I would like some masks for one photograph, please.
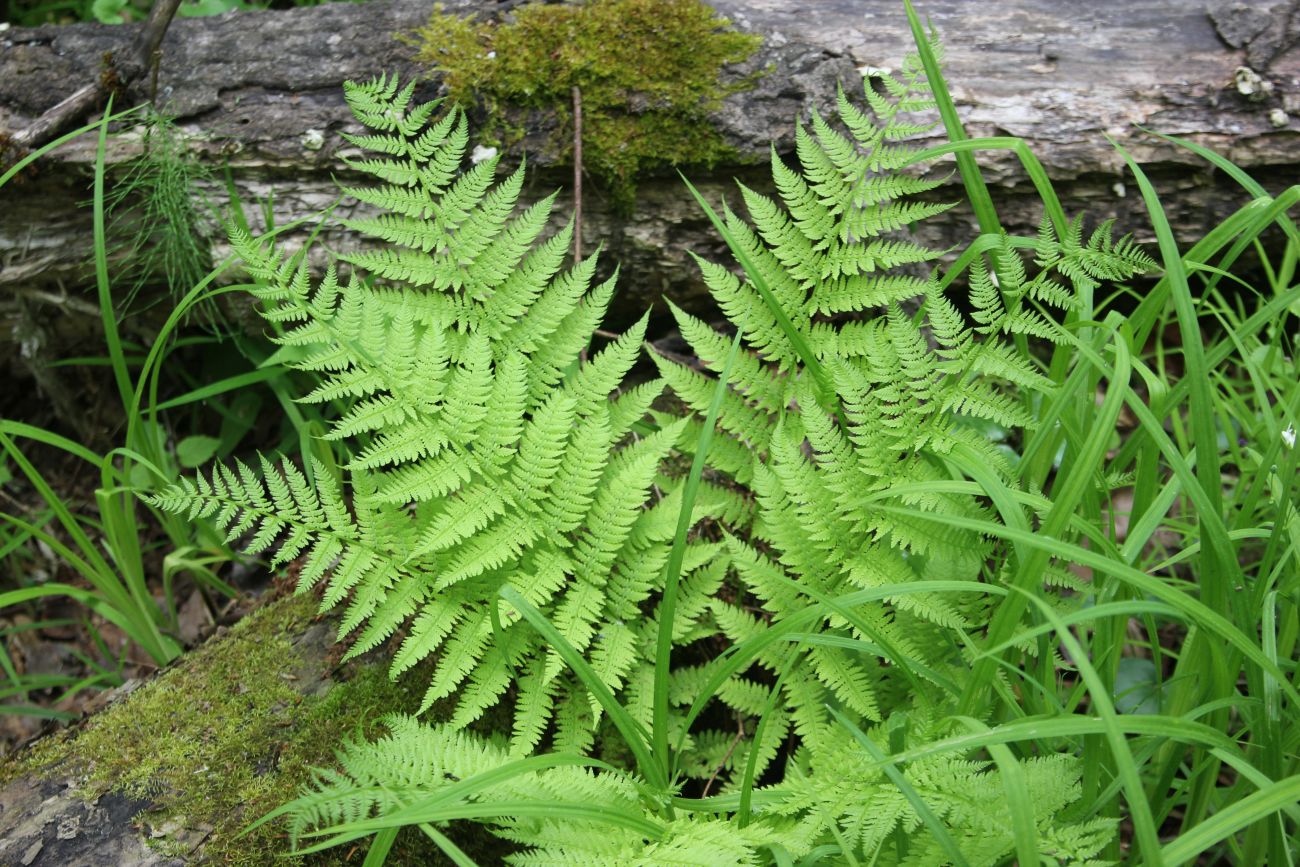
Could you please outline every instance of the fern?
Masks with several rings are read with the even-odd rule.
[[[781,784],[766,791],[765,808],[745,827],[705,813],[689,812],[667,819],[641,796],[645,785],[634,776],[615,769],[578,766],[558,755],[542,756],[544,771],[517,761],[502,739],[485,738],[444,726],[425,726],[408,716],[386,717],[388,735],[370,742],[350,742],[339,752],[339,769],[316,770],[305,793],[276,812],[288,814],[290,838],[299,845],[304,834],[377,817],[418,814],[421,822],[445,825],[451,818],[473,817],[495,835],[519,846],[504,862],[516,865],[755,865],[769,863],[778,851],[794,858],[809,857],[820,840],[834,837],[867,862],[912,865],[949,863],[938,843],[913,833],[921,823],[915,808],[846,732],[828,733],[815,750],[801,751]],[[996,865],[1014,849],[1001,774],[976,758],[946,755],[914,761],[904,772],[909,783],[942,822],[972,865]],[[1080,763],[1072,757],[1056,755],[1022,761],[1021,771],[1038,826],[1040,854],[1073,865],[1104,865],[1094,857],[1114,831],[1113,819],[1074,819],[1069,810],[1080,794]],[[891,728],[905,728],[904,748],[934,740],[943,731],[923,716],[891,720]],[[717,741],[700,745],[700,758],[726,749]]]
[[[224,467],[160,493],[154,502],[163,509],[214,518],[232,540],[246,535],[251,554],[278,546],[274,565],[302,556],[300,590],[323,583],[323,608],[345,606],[340,632],[355,657],[402,633],[392,664],[394,675],[436,656],[423,707],[454,697],[451,720],[466,726],[502,700],[515,699],[514,750],[524,755],[535,747],[560,708],[591,701],[554,655],[539,669],[529,662],[549,653],[513,612],[500,612],[500,633],[492,624],[498,589],[508,583],[555,620],[567,640],[591,656],[610,687],[620,688],[651,660],[652,626],[628,627],[656,587],[672,529],[649,504],[660,466],[685,426],[681,421],[644,438],[628,439],[662,385],[652,382],[614,403],[608,400],[638,355],[646,320],[587,360],[583,357],[612,294],[613,280],[592,287],[595,257],[561,270],[572,227],[540,241],[554,198],[518,210],[523,169],[493,185],[494,160],[458,173],[468,141],[463,114],[454,109],[435,121],[436,103],[413,104],[414,86],[384,78],[346,88],[348,104],[373,134],[352,136],[351,143],[379,155],[348,164],[379,183],[344,190],[382,213],[342,222],[383,242],[379,249],[342,257],[351,268],[345,283],[333,268],[314,286],[304,260],[235,232],[233,243],[255,281],[264,316],[284,329],[278,340],[319,383],[302,401],[345,404],[326,435],[353,455],[343,468],[351,497],[324,466],[313,467],[314,487],[292,464]],[[589,717],[570,737],[589,744],[596,719]],[[517,674],[525,687],[510,690]]]
[[[916,808],[846,731],[840,728],[798,758],[799,773],[789,773],[780,788],[787,796],[773,809],[778,815],[814,817],[849,844],[856,857],[879,864],[922,865],[950,863],[944,849],[932,836],[912,833],[922,823]],[[994,865],[1013,853],[1012,821],[1001,772],[975,757],[946,754],[912,762],[903,769],[904,778],[944,827],[971,865]],[[1020,761],[1020,773],[1039,833],[1040,855],[1074,865],[1103,865],[1095,857],[1114,832],[1115,821],[1104,819],[1076,820],[1070,809],[1080,796],[1081,763],[1073,757],[1059,754]],[[890,750],[890,732],[904,732],[903,739],[894,734],[894,750],[934,741],[943,731],[923,714],[895,717],[873,735],[881,752]]]
[[[319,377],[304,401],[342,406],[325,437],[348,455],[340,471],[316,461],[308,474],[287,462],[218,468],[156,496],[160,508],[213,519],[253,552],[275,550],[273,564],[301,560],[300,590],[322,585],[322,608],[345,606],[340,631],[356,656],[394,638],[393,675],[432,659],[422,712],[439,703],[439,726],[394,716],[386,739],[345,745],[336,770],[318,770],[310,790],[285,808],[294,840],[310,832],[350,841],[349,822],[418,824],[447,850],[436,824],[468,817],[519,847],[511,864],[757,864],[836,856],[869,864],[948,864],[949,850],[924,827],[937,821],[971,864],[999,864],[1016,849],[1002,773],[977,754],[937,753],[902,767],[902,785],[874,757],[942,739],[970,673],[971,647],[990,619],[987,589],[1014,575],[1014,550],[954,523],[1001,520],[966,479],[1021,492],[1014,457],[978,432],[987,423],[1020,437],[1034,424],[1030,408],[1055,387],[1019,336],[1066,341],[1063,320],[1103,281],[1122,280],[1155,266],[1128,238],[1044,222],[1035,241],[999,238],[961,274],[940,275],[937,252],[901,234],[949,206],[917,199],[943,182],[909,173],[933,98],[917,58],[864,92],[865,110],[840,92],[836,121],[814,116],[796,131],[797,168],[771,153],[776,198],[740,187],[748,218],[724,208],[725,232],[749,270],[743,277],[701,259],[702,276],[744,348],[730,364],[732,340],[679,308],[670,307],[702,370],[656,354],[659,380],[623,388],[645,334],[646,319],[587,358],[615,282],[595,283],[596,257],[564,267],[571,226],[543,240],[554,197],[521,209],[522,168],[497,184],[493,159],[460,173],[468,138],[463,114],[413,102],[414,88],[386,78],[347,87],[348,105],[371,132],[349,140],[372,155],[349,163],[376,183],[344,189],[378,213],[344,222],[380,243],[313,282],[302,259],[237,234],[233,240],[292,364]],[[1114,834],[1114,822],[1075,816],[1081,769],[1071,756],[1016,759],[1029,792],[1041,856],[1089,865]],[[703,422],[653,407],[665,386],[700,417],[722,391],[706,476],[689,517],[710,527],[687,538],[673,616],[662,632],[693,659],[668,671],[669,720],[663,720],[659,597],[686,491],[664,459],[700,446]],[[600,722],[607,708],[622,731],[671,729],[681,745],[652,783],[587,756],[619,757]],[[551,647],[498,594],[508,586],[537,608],[564,640]],[[472,736],[464,730],[498,704],[511,716],[510,735]],[[768,642],[724,677],[715,650]],[[1033,578],[1050,589],[1071,583],[1056,563]],[[717,801],[678,799],[685,781],[717,793]],[[687,728],[683,707],[711,704],[702,724]],[[587,662],[573,673],[559,652],[567,643]],[[835,601],[866,589],[880,601],[852,606]]]
[[[387,717],[388,735],[371,742],[348,743],[339,754],[339,770],[316,770],[307,792],[286,807],[291,837],[297,844],[304,832],[432,803],[451,815],[478,815],[492,833],[521,847],[504,861],[514,865],[681,865],[756,865],[763,862],[759,850],[787,836],[796,823],[779,819],[742,830],[722,819],[688,813],[666,821],[642,800],[639,780],[623,772],[562,765],[532,772],[514,762],[508,745],[443,726],[424,726],[408,716]],[[542,806],[557,817],[545,816]]]
[[[969,533],[936,534],[925,524],[881,516],[877,506],[893,502],[889,489],[943,478],[935,460],[968,440],[950,422],[956,410],[1012,424],[1022,420],[1016,407],[987,375],[1000,359],[1020,381],[1042,387],[1042,376],[975,343],[961,315],[943,296],[934,277],[886,273],[897,266],[930,263],[939,254],[888,234],[945,209],[942,205],[913,206],[904,199],[938,184],[896,171],[911,157],[911,147],[901,143],[905,112],[929,108],[928,86],[914,65],[890,84],[892,98],[867,90],[870,113],[858,109],[841,91],[838,110],[848,135],[815,116],[810,130],[797,129],[798,171],[771,157],[779,203],[741,188],[755,228],[728,210],[727,226],[748,255],[796,328],[831,375],[842,409],[839,420],[821,410],[798,355],[756,289],[717,266],[705,264],[704,276],[718,303],[750,347],[732,373],[719,421],[723,433],[748,460],[721,466],[754,491],[758,508],[752,526],[737,526],[728,543],[734,572],[746,594],[732,603],[714,600],[713,613],[727,639],[738,642],[807,607],[816,593],[834,597],[858,589],[942,578],[976,578],[990,545]],[[840,703],[865,720],[879,720],[887,697],[901,689],[899,669],[834,645],[770,653],[759,662],[773,674],[792,663],[779,704],[791,707],[795,725],[806,742],[817,741],[830,722],[826,701]],[[919,594],[895,597],[886,609],[862,609],[855,625],[827,613],[819,629],[836,640],[870,642],[936,672],[958,660],[954,644],[941,630],[978,622],[978,600]],[[708,379],[660,357],[660,372],[683,400],[702,413],[713,384]],[[674,308],[681,330],[707,369],[721,371],[721,340],[706,325]],[[910,505],[974,517],[981,509],[969,500],[928,494]],[[756,714],[755,702],[725,691],[720,698],[738,712]],[[920,295],[930,329],[903,311],[902,303]],[[887,313],[882,320],[847,319],[879,308]],[[759,621],[741,612],[754,604],[764,612]]]
[[[941,255],[894,233],[948,207],[910,200],[943,182],[903,173],[916,151],[905,139],[930,127],[907,117],[934,107],[920,62],[912,57],[897,76],[886,76],[883,94],[866,85],[866,111],[839,92],[840,131],[818,116],[796,130],[798,170],[771,155],[777,201],[740,187],[753,226],[726,209],[725,227],[754,269],[743,280],[716,264],[702,263],[704,280],[748,349],[731,369],[719,418],[721,442],[712,449],[713,464],[756,495],[754,519],[733,524],[727,552],[741,592],[733,603],[717,599],[711,605],[719,631],[734,643],[754,636],[822,599],[865,589],[939,580],[980,580],[993,543],[969,531],[938,529],[925,513],[989,520],[995,517],[972,496],[937,493],[933,485],[962,477],[953,464],[981,462],[1014,487],[1015,471],[1004,455],[962,420],[982,420],[1015,431],[1032,423],[1020,394],[1051,393],[1052,382],[1008,340],[1017,333],[1061,341],[1055,311],[1068,312],[1101,280],[1123,279],[1155,266],[1128,238],[1114,243],[1104,225],[1085,243],[1077,220],[1062,239],[1045,221],[1034,248],[1038,270],[1031,278],[1017,246],[1007,237],[990,254],[1000,279],[978,258],[971,268],[968,314],[947,297],[937,273],[894,269],[924,267]],[[792,665],[777,705],[788,706],[802,740],[815,748],[831,727],[828,702],[877,723],[894,698],[926,682],[949,689],[964,667],[961,634],[987,621],[979,596],[910,592],[858,610],[852,623],[828,611],[817,629],[831,644],[766,653],[742,691],[726,690],[719,697],[738,714],[758,714],[755,685]],[[790,334],[754,284],[767,284],[789,323],[828,373],[838,399],[836,412],[824,408]],[[681,399],[702,415],[713,393],[713,379],[659,355],[659,372]],[[707,370],[720,374],[726,339],[674,306],[679,329]]]

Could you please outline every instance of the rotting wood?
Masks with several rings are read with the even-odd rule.
[[[58,135],[83,120],[115,90],[127,88],[150,70],[150,100],[154,97],[161,60],[161,44],[181,0],[155,0],[148,17],[128,48],[106,52],[102,60],[103,68],[71,94],[43,113],[25,128],[10,136],[9,145],[18,151],[31,151],[51,141]]]
[[[1019,135],[1028,141],[1052,177],[1067,208],[1094,221],[1117,216],[1120,228],[1148,238],[1144,214],[1105,135],[1112,135],[1142,162],[1158,185],[1175,232],[1190,241],[1245,201],[1243,194],[1193,156],[1143,133],[1137,126],[1190,137],[1225,153],[1276,190],[1294,182],[1300,162],[1300,54],[1296,42],[1300,3],[1230,2],[1211,7],[1179,0],[1113,0],[1084,4],[1061,0],[945,1],[919,4],[946,38],[949,82],[972,135]],[[229,167],[246,205],[272,197],[281,223],[333,204],[345,131],[355,130],[342,99],[341,83],[387,71],[414,76],[409,47],[396,38],[425,22],[430,10],[425,0],[397,0],[176,21],[166,35],[159,96],[213,168]],[[731,177],[763,186],[769,139],[784,154],[793,149],[792,121],[814,110],[832,111],[838,81],[852,89],[871,68],[896,67],[911,42],[898,0],[818,0],[815,15],[799,0],[719,0],[714,5],[739,28],[766,36],[752,59],[727,73],[738,78],[765,69],[755,88],[726,98],[715,122],[740,159],[707,172],[686,168],[707,196],[736,198]],[[690,308],[702,289],[688,250],[722,257],[722,249],[673,173],[642,180],[633,214],[618,215],[592,183],[584,191],[584,237],[603,243],[606,263],[622,265],[622,289],[613,325],[618,328],[667,293]],[[94,143],[86,139],[67,146],[23,185],[5,188],[0,216],[0,327],[13,320],[15,292],[85,285],[90,254],[86,178]],[[67,91],[67,82],[84,80],[130,27],[76,26],[10,30],[0,35],[0,130],[22,130]],[[980,156],[1006,226],[1031,232],[1041,211],[1015,156],[1003,152]],[[547,152],[548,118],[526,118],[530,134],[509,158],[528,152],[535,196],[570,184],[570,166],[558,166]],[[960,207],[925,227],[922,240],[946,246],[970,239],[974,220]],[[452,0],[448,12],[506,15],[509,5],[485,0]],[[63,321],[46,323],[52,349],[76,341],[77,328]],[[128,136],[114,142],[110,161],[128,159],[140,146]],[[341,233],[325,232],[322,246],[336,249],[349,243]],[[562,195],[556,213],[569,215],[574,202]],[[148,95],[142,80],[130,92],[138,100]],[[956,183],[938,195],[959,196]]]

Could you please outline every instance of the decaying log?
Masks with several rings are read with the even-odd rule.
[[[13,135],[8,144],[15,149],[30,150],[40,147],[83,120],[99,104],[103,103],[111,90],[126,87],[138,80],[161,60],[161,46],[164,35],[179,6],[179,0],[158,0],[127,50],[106,55],[104,71],[46,111],[25,128]]]
[[[1300,0],[1239,2],[1168,0],[924,0],[918,4],[946,39],[950,86],[973,135],[1018,135],[1028,140],[1053,178],[1069,211],[1085,211],[1093,221],[1118,216],[1120,227],[1148,238],[1142,206],[1107,135],[1129,148],[1157,183],[1175,229],[1187,242],[1244,201],[1239,191],[1192,156],[1145,134],[1137,125],[1215,146],[1277,190],[1300,176]],[[353,129],[339,85],[385,71],[418,74],[400,37],[426,21],[427,0],[395,0],[176,21],[165,37],[159,85],[160,98],[192,137],[192,148],[215,168],[229,167],[246,206],[272,195],[281,223],[334,203],[342,132]],[[912,43],[899,0],[718,0],[714,5],[740,29],[764,35],[763,45],[752,59],[727,73],[734,78],[767,69],[754,88],[728,97],[714,121],[743,159],[711,170],[686,169],[709,197],[735,196],[731,177],[762,185],[769,139],[789,153],[795,118],[833,107],[837,81],[854,88],[866,67],[895,67]],[[85,286],[91,234],[86,181],[94,143],[87,138],[65,147],[26,182],[0,190],[0,307],[4,308],[0,342],[34,330],[54,349],[79,340],[72,308],[31,303]],[[618,215],[590,182],[584,194],[584,237],[622,265],[620,325],[667,293],[689,305],[702,289],[686,250],[721,253],[712,232],[674,174],[643,179],[634,213]],[[131,38],[132,27],[77,25],[0,32],[0,130],[19,131],[79,83],[94,77],[104,54]],[[981,156],[1006,226],[1032,230],[1041,212],[1016,158],[999,152]],[[532,196],[570,185],[571,174],[546,152],[546,118],[534,117],[537,133],[524,140],[533,167]],[[957,209],[925,229],[926,239],[947,245],[970,239],[973,222],[968,210]],[[452,0],[448,12],[499,15],[514,4],[480,0]],[[116,141],[109,159],[123,161],[140,146],[128,136]],[[327,232],[325,247],[347,242]],[[944,194],[959,196],[956,178]]]
[[[263,867],[270,864],[357,865],[364,857],[364,848],[343,847],[305,861],[279,858],[289,847],[282,827],[270,825],[244,836],[240,833],[255,820],[298,793],[310,766],[328,766],[342,738],[376,734],[380,715],[398,710],[414,711],[427,685],[428,671],[390,682],[385,661],[393,650],[388,647],[341,666],[342,648],[334,641],[338,620],[314,617],[319,600],[309,595],[275,600],[146,682],[132,681],[108,697],[104,708],[71,729],[46,736],[0,765],[0,867],[173,867],[202,863]],[[419,834],[404,835],[390,864],[444,864]],[[500,843],[467,827],[454,830],[461,848],[478,849],[483,863],[498,863]]]

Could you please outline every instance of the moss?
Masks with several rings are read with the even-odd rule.
[[[631,204],[636,176],[657,168],[690,164],[709,166],[734,155],[710,121],[709,114],[728,93],[751,86],[752,80],[725,87],[718,79],[723,66],[748,59],[762,38],[725,29],[729,23],[697,0],[594,0],[580,5],[528,5],[518,10],[512,23],[477,21],[443,13],[438,6],[429,24],[417,32],[418,58],[441,72],[450,97],[465,106],[482,103],[488,116],[483,134],[489,142],[510,146],[523,137],[518,111],[543,111],[560,119],[550,143],[558,159],[572,159],[573,87],[581,89],[584,168],[609,185],[614,200],[625,207]]]
[[[150,801],[154,806],[140,818],[161,835],[150,842],[166,854],[186,854],[195,829],[208,830],[204,854],[215,863],[240,865],[293,864],[360,864],[365,848],[344,847],[307,859],[282,859],[288,843],[273,823],[241,837],[248,824],[297,795],[312,767],[328,766],[343,739],[377,735],[382,714],[417,709],[427,681],[427,670],[392,682],[381,664],[356,667],[350,678],[334,684],[321,679],[319,653],[309,661],[293,642],[311,628],[333,630],[333,624],[312,624],[318,601],[311,596],[297,596],[268,605],[239,624],[226,640],[216,641],[185,657],[178,665],[90,721],[82,729],[39,743],[14,771],[35,771],[59,764],[61,772],[85,775],[81,794],[89,799],[110,791]],[[422,834],[403,833],[388,864],[444,864]],[[501,844],[471,825],[457,842],[471,851],[488,849],[499,861]]]

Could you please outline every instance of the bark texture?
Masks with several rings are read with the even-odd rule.
[[[935,0],[920,5],[945,38],[950,86],[972,135],[1017,135],[1027,139],[1055,181],[1068,209],[1145,234],[1143,206],[1126,184],[1120,157],[1106,140],[1108,134],[1131,151],[1158,182],[1175,231],[1191,240],[1242,201],[1242,195],[1195,158],[1143,133],[1138,125],[1211,145],[1276,187],[1295,181],[1300,154],[1300,0],[1202,3],[1182,0],[999,0]],[[159,82],[159,98],[192,137],[191,147],[215,168],[229,166],[246,206],[272,196],[281,223],[334,203],[343,131],[355,129],[340,94],[341,83],[387,71],[418,75],[400,38],[428,19],[425,0],[396,0],[176,21],[165,37]],[[898,0],[718,0],[713,4],[739,28],[765,36],[760,50],[729,77],[767,70],[754,88],[728,97],[714,120],[740,157],[732,164],[688,171],[708,196],[721,197],[735,176],[763,186],[768,143],[791,152],[795,118],[832,109],[837,82],[856,89],[863,67],[895,67],[912,42]],[[91,231],[86,175],[95,142],[86,137],[66,146],[23,183],[0,189],[0,305],[5,326],[0,337],[33,356],[80,341],[78,322],[94,310],[63,299],[86,283]],[[623,267],[620,317],[626,321],[666,292],[688,305],[702,289],[686,251],[717,252],[718,243],[674,174],[643,179],[634,212],[620,215],[588,183],[583,234]],[[0,129],[13,134],[99,72],[105,53],[124,49],[135,35],[132,27],[78,25],[9,30],[0,35]],[[981,156],[1005,225],[1032,229],[1040,213],[1035,195],[1013,155],[998,153]],[[568,186],[570,175],[546,150],[548,117],[532,116],[523,146],[534,166],[533,195]],[[925,228],[931,241],[950,245],[969,239],[974,220],[960,208]],[[458,14],[505,15],[514,3],[454,0],[445,7]],[[121,162],[140,148],[129,134],[114,141],[108,159]],[[142,81],[128,95],[136,101],[148,93]],[[325,246],[347,243],[327,233]],[[960,196],[956,177],[946,195]]]

